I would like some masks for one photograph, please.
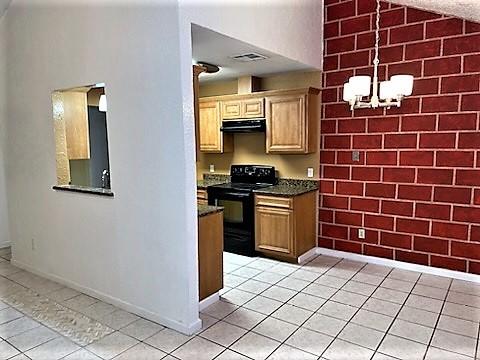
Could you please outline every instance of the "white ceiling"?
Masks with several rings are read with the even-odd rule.
[[[8,7],[11,1],[12,0],[0,0],[0,17],[2,17],[2,16]]]
[[[199,62],[207,62],[218,66],[222,69],[214,74],[200,74],[200,81],[203,82],[232,79],[245,75],[249,75],[260,76],[270,74],[285,72],[315,70],[308,66],[257,47],[199,26],[192,24],[192,43],[193,59],[194,63]],[[246,53],[253,52],[267,56],[268,59],[258,61],[246,62],[241,62],[231,59],[232,56]]]
[[[480,22],[480,0],[388,0],[391,2],[423,9],[467,19],[474,21]]]

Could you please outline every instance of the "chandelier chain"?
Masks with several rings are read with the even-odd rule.
[[[375,54],[374,65],[378,65],[380,61],[379,58],[380,35],[380,15],[381,5],[380,0],[377,0],[376,13],[376,20],[375,41]]]

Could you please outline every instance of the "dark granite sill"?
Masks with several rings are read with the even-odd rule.
[[[102,196],[107,197],[114,197],[114,193],[109,189],[97,188],[93,188],[81,186],[69,185],[58,185],[53,187],[54,190],[70,192],[84,193],[87,194]]]

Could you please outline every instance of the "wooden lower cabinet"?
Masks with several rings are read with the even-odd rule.
[[[298,257],[316,246],[316,230],[315,223],[316,191],[293,197],[285,197],[257,195],[255,201],[256,205],[255,210],[255,233],[256,251],[268,256],[289,261],[297,261]]]
[[[208,195],[207,191],[202,189],[198,189],[197,192],[197,204],[200,205],[208,205]]]
[[[256,250],[261,252],[262,251],[273,252],[289,256],[294,251],[293,236],[293,211],[288,209],[280,209],[272,207],[266,207],[258,206],[256,209],[256,236],[257,240],[256,245]]]
[[[202,300],[217,292],[223,288],[223,243],[224,239],[223,230],[223,211],[199,217],[198,231],[199,285],[199,300]]]

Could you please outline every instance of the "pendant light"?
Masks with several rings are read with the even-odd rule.
[[[376,15],[375,46],[375,57],[373,63],[374,67],[373,82],[371,76],[356,76],[350,77],[349,82],[344,84],[343,93],[343,100],[349,103],[351,110],[357,109],[386,107],[388,108],[395,107],[400,107],[403,98],[412,95],[414,78],[412,75],[394,75],[387,81],[379,82],[378,75],[378,70],[380,62],[379,57],[380,29],[380,0],[377,0]],[[370,92],[373,86],[373,93]]]
[[[103,112],[107,112],[107,99],[105,94],[104,94],[100,96],[99,103],[99,111]]]

